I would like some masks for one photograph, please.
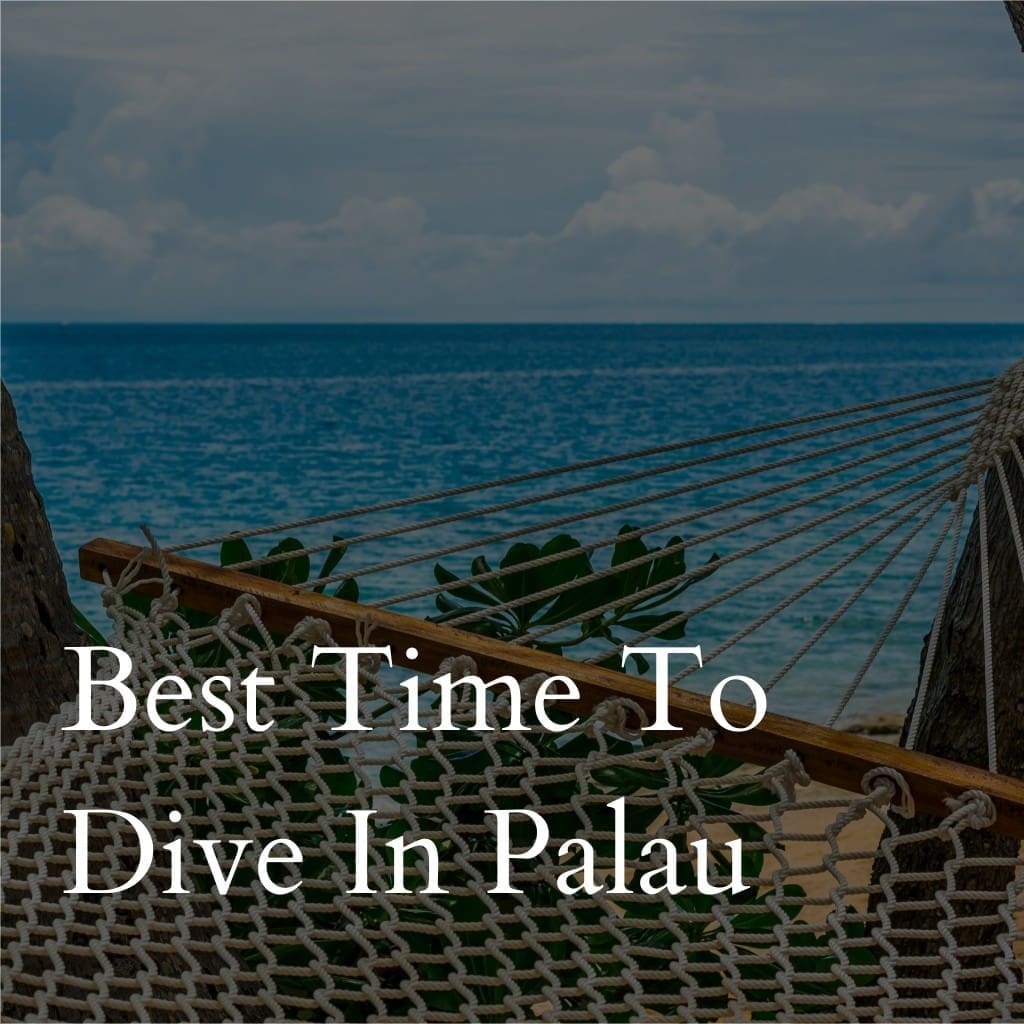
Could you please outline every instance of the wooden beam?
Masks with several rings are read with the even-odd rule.
[[[373,623],[372,644],[392,646],[399,664],[408,646],[419,650],[416,666],[437,665],[446,657],[463,653],[472,657],[484,678],[510,673],[519,680],[536,673],[568,675],[578,683],[582,697],[579,706],[587,711],[611,696],[629,697],[653,716],[653,687],[651,682],[594,665],[572,661],[557,655],[510,644],[381,609],[360,605],[191,559],[168,555],[166,561],[185,606],[216,615],[245,593],[259,600],[262,621],[273,632],[288,633],[300,619],[310,615],[326,621],[339,644],[354,645],[358,623]],[[768,712],[757,729],[744,733],[723,732],[711,716],[708,697],[677,688],[670,695],[670,719],[690,733],[704,727],[716,734],[716,751],[757,765],[774,765],[789,749],[796,752],[813,780],[859,793],[863,774],[878,766],[892,767],[906,778],[918,808],[943,816],[949,810],[943,801],[971,789],[981,790],[991,798],[997,812],[996,830],[1024,840],[1024,781]],[[80,548],[80,568],[83,579],[103,583],[105,572],[115,581],[132,559],[142,554],[144,566],[155,571],[158,565],[148,550],[108,539],[95,539]],[[751,720],[751,708],[722,702],[728,720],[739,723]],[[158,594],[161,586],[157,580],[142,593]]]

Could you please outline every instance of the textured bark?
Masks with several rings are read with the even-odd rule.
[[[1021,47],[1022,52],[1024,52],[1024,0],[1005,0],[1005,7],[1009,16],[1016,35]]]
[[[922,713],[917,749],[969,764],[987,768],[987,744],[984,726],[984,656],[981,590],[981,557],[978,515],[976,511],[949,595],[937,648],[932,680]],[[1000,772],[1024,778],[1024,583],[1010,527],[1009,513],[997,473],[988,472],[985,489],[988,517],[992,647],[996,705],[996,732]],[[1018,521],[1024,511],[1024,478],[1011,453],[1002,459]]]
[[[981,555],[978,517],[975,513],[947,600],[930,685],[922,712],[916,749],[967,764],[987,768],[984,655],[981,586]],[[1024,778],[1024,582],[1010,527],[1008,508],[997,473],[989,470],[985,486],[988,515],[992,647],[998,765],[1000,773]],[[953,851],[949,843],[936,840],[898,849],[897,860],[902,872],[939,872],[937,882],[899,883],[894,891],[900,900],[932,900],[937,889],[944,888],[943,864]],[[968,829],[962,834],[966,856],[1015,857],[1021,843],[989,829]],[[959,892],[1005,891],[1013,876],[1013,868],[973,868],[960,870],[955,881]],[[1002,460],[1018,519],[1024,514],[1024,477],[1011,452]],[[895,928],[935,929],[944,915],[939,910],[917,910],[893,917]],[[1003,926],[986,924],[956,929],[959,945],[993,945]],[[937,930],[931,938],[892,940],[901,955],[934,956],[943,947]],[[920,813],[900,828],[906,835],[935,827],[940,819]],[[917,978],[939,977],[942,966],[913,968]],[[967,968],[984,962],[985,956],[979,953],[977,958],[961,958]],[[989,901],[975,908],[974,913],[991,913],[993,905]],[[959,916],[970,915],[972,909],[963,902],[957,906]],[[876,863],[875,882],[886,867],[884,861]],[[962,990],[970,990],[970,980],[959,982]],[[915,709],[912,704],[906,720],[908,725]]]
[[[0,385],[2,392],[2,561],[3,599],[0,605],[2,693],[0,704],[0,740],[6,746],[25,732],[33,723],[50,717],[63,702],[74,698],[73,663],[63,647],[81,642],[74,624],[68,590],[42,500],[33,482],[30,454],[19,429],[13,403],[5,385]]]

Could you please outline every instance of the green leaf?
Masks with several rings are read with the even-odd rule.
[[[331,548],[318,575],[318,579],[322,580],[332,575],[346,553],[348,549],[347,544],[343,543],[342,536],[335,534],[332,539],[335,546]],[[323,593],[326,587],[326,583],[317,585],[313,588],[314,592]]]
[[[129,591],[123,595],[124,604],[131,609],[145,614],[149,613],[152,603],[152,598],[134,591]]]
[[[73,604],[72,606],[73,620],[76,626],[96,645],[106,645],[106,639],[78,607]]]
[[[686,573],[686,563],[685,550],[681,546],[679,549],[660,556],[652,563],[649,579],[650,584],[660,583],[672,579],[677,579]],[[678,536],[672,536],[664,547],[673,548],[682,544],[682,539]]]
[[[438,596],[438,603],[445,596],[450,602],[454,597],[472,605],[492,606],[502,603],[502,598],[490,593],[481,586],[468,584],[460,587],[455,587]],[[436,563],[434,569],[435,580],[440,584],[445,585],[458,582],[461,578],[446,568],[440,563]],[[485,559],[479,558],[474,560],[471,570],[472,576],[491,571]]]
[[[626,661],[624,669],[621,663],[621,656],[617,653],[600,662],[603,666],[628,672],[633,669],[640,675],[646,675],[650,670],[651,664],[645,655],[635,653]]]
[[[630,596],[643,588],[647,580],[650,569],[649,563],[622,570],[612,578],[616,580],[623,598]],[[611,566],[616,567],[633,560],[643,557],[649,553],[649,549],[641,537],[617,541],[612,553]],[[620,535],[633,532],[636,528],[629,524],[624,524],[620,529]]]
[[[738,804],[746,806],[769,806],[779,802],[779,797],[771,788],[758,782],[745,785],[737,785],[714,790],[713,792],[717,800],[730,804]]]
[[[506,599],[506,595],[503,580],[499,577],[483,581],[479,585],[484,591],[490,594],[500,602]],[[488,574],[493,571],[485,557],[481,555],[474,559],[471,565],[471,574],[475,576]]]
[[[657,790],[666,785],[667,781],[666,773],[663,769],[643,768],[626,764],[598,767],[591,773],[594,780],[617,793],[630,794],[640,790]]]
[[[310,560],[308,554],[303,553],[291,558],[267,564],[261,566],[259,574],[263,577],[293,586],[308,581],[310,573]],[[304,545],[298,540],[294,538],[287,538],[268,551],[268,557],[280,555],[292,551],[302,551]]]
[[[247,543],[242,537],[228,539],[222,545],[220,551],[220,565],[225,567],[252,560],[252,555]]]

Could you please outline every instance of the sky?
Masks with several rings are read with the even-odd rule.
[[[1024,320],[1024,61],[1002,4],[27,4],[2,5],[3,315],[9,320],[473,321]]]

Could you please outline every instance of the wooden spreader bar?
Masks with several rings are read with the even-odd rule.
[[[437,665],[446,657],[461,654],[472,656],[483,678],[506,674],[521,680],[536,673],[570,676],[579,686],[581,698],[574,706],[587,711],[610,697],[628,697],[654,716],[654,687],[644,680],[590,664],[572,661],[557,655],[499,641],[385,610],[364,606],[191,559],[168,555],[165,560],[185,606],[216,615],[245,593],[259,600],[262,620],[273,632],[287,633],[306,615],[325,619],[338,643],[356,645],[358,624],[373,623],[372,645],[394,647],[398,664],[406,647],[417,647],[421,664]],[[720,729],[711,714],[708,697],[674,687],[670,697],[670,719],[688,732],[707,727],[716,735],[716,750],[753,764],[772,765],[790,750],[796,751],[813,780],[859,793],[865,772],[882,765],[898,770],[908,782],[917,808],[943,817],[949,811],[943,800],[973,788],[989,795],[997,811],[996,831],[1024,840],[1024,781],[769,712],[756,729],[739,734]],[[107,539],[95,539],[80,548],[80,571],[84,580],[101,583],[106,572],[115,581],[131,560],[140,555],[146,568],[158,570],[157,561],[147,549]],[[751,721],[751,708],[723,702],[723,709],[730,722]],[[155,595],[160,591],[159,581],[139,591]]]

